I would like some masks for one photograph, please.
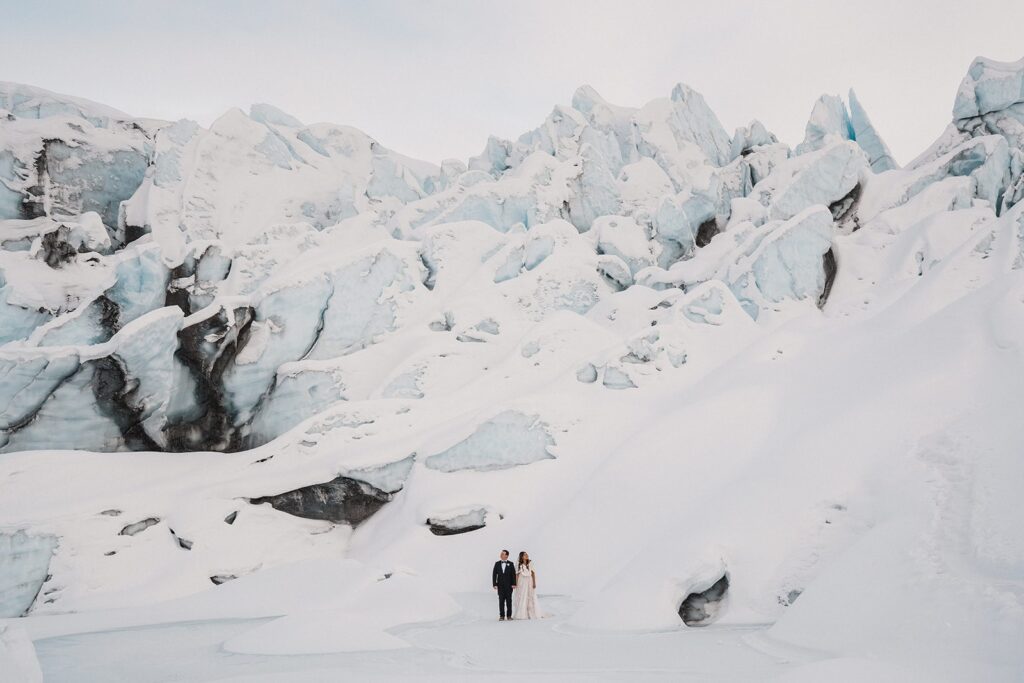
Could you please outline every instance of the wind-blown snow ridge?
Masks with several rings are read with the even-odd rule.
[[[543,592],[570,594],[579,602],[560,628],[577,633],[684,629],[683,613],[692,624],[767,624],[756,638],[766,653],[798,645],[804,665],[832,657],[877,659],[898,668],[940,660],[954,670],[981,661],[991,680],[1024,667],[1024,549],[1016,484],[1023,476],[1019,422],[1024,361],[1024,64],[977,59],[956,94],[950,126],[928,150],[900,169],[858,98],[825,95],[813,105],[803,142],[790,148],[756,120],[728,134],[701,95],[681,83],[666,97],[635,108],[610,104],[588,85],[517,140],[490,139],[479,157],[434,165],[404,157],[349,126],[306,124],[267,104],[227,112],[211,126],[137,119],[95,103],[0,82],[0,539],[31,549],[23,562],[0,558],[10,617],[30,609],[26,628],[34,640],[80,628],[56,613],[124,607],[128,622],[160,600],[169,621],[212,618],[287,616],[232,638],[226,648],[238,653],[338,652],[364,641],[301,635],[349,612],[370,650],[405,646],[395,624],[446,617],[458,608],[443,592],[486,590],[486,558],[512,542],[541,559]],[[194,594],[253,596],[291,572],[317,581],[278,603],[246,608]],[[337,594],[323,615],[301,606],[330,588],[325,556],[351,557],[344,568],[370,597]],[[373,611],[409,598],[423,609]]]

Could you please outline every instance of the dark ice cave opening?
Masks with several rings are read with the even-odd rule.
[[[729,580],[726,574],[704,591],[691,593],[682,601],[678,611],[681,618],[687,626],[705,626],[713,622],[717,616],[723,600],[729,587]]]

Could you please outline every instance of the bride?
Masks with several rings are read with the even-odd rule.
[[[542,617],[536,599],[536,575],[527,552],[523,551],[519,553],[515,592],[513,600],[513,619],[534,619]]]

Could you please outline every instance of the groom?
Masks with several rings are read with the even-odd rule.
[[[512,606],[511,602],[513,591],[516,585],[516,572],[514,566],[509,560],[509,550],[502,550],[500,554],[500,560],[494,564],[492,575],[492,583],[497,593],[499,600],[499,610],[500,620],[506,620],[506,613],[508,619],[512,620]]]

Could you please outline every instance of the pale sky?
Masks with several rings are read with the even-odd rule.
[[[0,78],[92,99],[139,116],[170,119],[191,118],[206,126],[229,108],[267,101],[308,123],[327,121],[356,126],[398,152],[436,162],[448,157],[464,159],[481,151],[489,134],[512,138],[540,124],[556,103],[568,104],[576,87],[587,82],[613,103],[635,106],[669,94],[675,82],[685,82],[701,92],[729,132],[757,117],[786,143],[798,144],[814,100],[823,93],[843,94],[852,86],[899,162],[908,162],[936,138],[948,122],[957,86],[975,55],[1010,61],[1024,57],[1024,0],[849,1],[664,1],[544,0],[520,2],[392,0],[374,2],[133,0],[0,0]]]

